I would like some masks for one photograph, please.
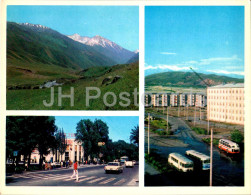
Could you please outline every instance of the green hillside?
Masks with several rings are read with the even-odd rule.
[[[21,63],[23,62],[29,64],[39,63],[40,67],[44,64],[49,65],[54,65],[59,66],[65,68],[69,68],[73,69],[78,70],[95,66],[109,66],[115,64],[113,60],[109,58],[98,52],[91,47],[74,41],[66,36],[59,33],[53,30],[48,28],[44,29],[36,28],[15,23],[11,22],[7,22],[7,64],[12,65],[19,66],[19,62]]]
[[[51,88],[45,88],[41,89],[33,88],[35,84],[28,88],[24,83],[18,86],[7,90],[7,109],[10,110],[138,110],[138,106],[134,105],[134,98],[133,93],[135,88],[139,89],[139,74],[138,63],[118,65],[110,67],[99,67],[89,68],[79,72],[75,72],[75,74],[65,73],[65,78],[58,77],[55,81],[65,84],[61,85],[63,94],[70,94],[70,88],[74,87],[74,106],[71,106],[68,98],[63,99],[62,106],[58,106],[58,87],[54,86],[55,93],[53,106],[47,107],[43,105],[43,100],[50,101],[51,93]],[[86,87],[98,87],[101,92],[100,98],[94,100],[90,100],[90,107],[86,105]],[[106,92],[111,92],[115,94],[117,98],[117,101],[115,105],[110,107],[105,105],[103,99]],[[129,98],[130,102],[129,106],[124,107],[119,104],[121,102],[125,104],[126,102],[119,97],[120,92],[126,92],[130,94]],[[107,96],[108,103],[113,103],[113,96]],[[96,91],[92,91],[91,95],[96,95]]]
[[[150,75],[145,77],[145,80],[146,86],[163,86],[184,87],[206,87],[206,85],[198,76],[191,72],[166,72],[162,73],[159,73]],[[232,77],[213,75],[215,74],[206,74],[198,73],[203,80],[209,85],[215,85],[225,83],[233,83],[231,82],[239,83],[243,83],[245,79],[230,78]]]

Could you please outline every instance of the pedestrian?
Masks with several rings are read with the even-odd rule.
[[[76,177],[76,181],[78,181],[78,169],[77,171],[78,165],[76,160],[73,167],[74,171],[73,169],[73,175],[71,177],[72,179],[75,175]]]
[[[68,161],[66,161],[66,168],[68,168]]]

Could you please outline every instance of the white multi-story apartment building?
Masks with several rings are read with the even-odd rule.
[[[195,94],[190,93],[188,94],[187,95],[187,102],[188,106],[194,106],[195,104]]]
[[[182,106],[186,106],[187,104],[187,94],[182,94],[184,93],[180,94],[179,95],[179,105]]]
[[[195,106],[198,107],[205,107],[207,102],[205,101],[207,101],[206,98],[205,94],[196,94],[195,99]]]
[[[179,104],[179,95],[174,93],[173,92],[170,96],[170,105],[173,106],[178,106]]]
[[[244,85],[243,83],[240,83],[236,84],[231,84],[219,85],[211,87],[208,87],[207,92],[207,112],[209,119],[210,120],[229,123],[238,124],[244,125],[245,118],[244,117]]]
[[[166,107],[169,106],[170,106],[170,94],[162,94],[162,106]]]

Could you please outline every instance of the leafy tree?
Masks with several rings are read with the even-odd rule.
[[[237,143],[241,143],[244,139],[244,137],[240,131],[235,129],[235,130],[231,132],[231,140]]]
[[[17,160],[20,159],[20,155],[24,155],[25,159],[28,157],[28,167],[30,163],[30,156],[33,149],[37,147],[39,151],[40,155],[40,164],[42,167],[42,161],[43,155],[49,154],[49,148],[52,148],[55,143],[55,139],[54,134],[56,130],[55,121],[55,117],[41,116],[8,116],[6,120],[6,150],[8,158],[13,158],[13,151],[17,150],[19,152],[18,155]]]
[[[38,116],[35,121],[36,125],[37,129],[36,127],[37,136],[36,136],[38,143],[38,148],[40,155],[40,159],[39,163],[42,168],[43,159],[43,155],[45,155],[49,154],[50,150],[50,149],[54,147],[55,140],[55,136],[54,135],[57,129],[56,125],[55,124],[55,117],[49,116]]]
[[[106,123],[101,120],[97,120],[97,118],[93,123],[91,120],[87,119],[88,120],[80,120],[77,125],[76,132],[76,140],[83,143],[83,147],[87,158],[89,155],[92,160],[95,157],[99,157],[99,153],[102,152],[104,153],[106,149],[106,146],[101,146],[103,147],[98,146],[98,142],[108,142],[109,138],[108,133],[109,135],[109,129]]]
[[[131,130],[131,134],[130,139],[131,143],[136,144],[138,148],[139,144],[139,126],[135,126],[134,129]]]
[[[28,156],[28,167],[30,164],[30,157],[32,150],[36,147],[37,143],[36,136],[36,132],[33,130],[36,128],[33,122],[35,118],[30,116],[8,116],[6,119],[6,147],[7,157],[10,158],[14,159],[13,155],[13,151],[18,151],[18,155],[16,159],[17,160],[19,160],[21,155],[24,155],[25,161]]]

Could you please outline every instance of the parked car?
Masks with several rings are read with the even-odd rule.
[[[120,164],[119,162],[109,162],[104,168],[105,172],[107,173],[111,172],[115,172],[122,173],[123,172],[123,168]]]

